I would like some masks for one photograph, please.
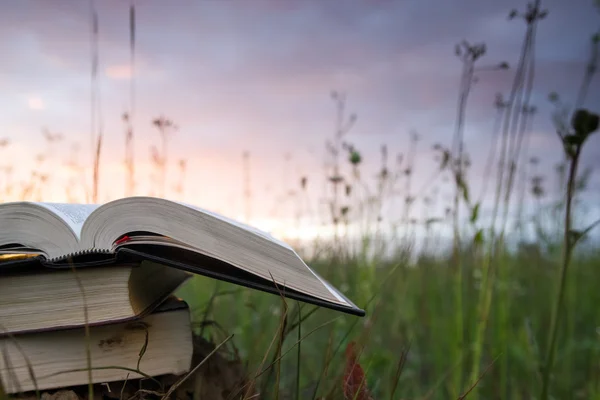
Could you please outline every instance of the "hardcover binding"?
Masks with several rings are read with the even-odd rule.
[[[104,326],[110,324],[115,324],[128,323],[142,320],[150,315],[167,312],[176,311],[183,309],[189,309],[189,306],[187,302],[171,294],[166,295],[166,296],[159,298],[156,302],[141,313],[135,316],[88,324],[89,327]],[[23,330],[5,331],[0,328],[0,339],[14,335],[18,335],[49,332],[57,330],[56,327],[49,327],[47,328],[40,328]],[[65,331],[67,331],[81,328],[86,325],[62,325],[58,330]]]
[[[137,263],[147,260],[196,274],[276,295],[281,295],[287,298],[352,315],[363,317],[366,313],[335,288],[329,287],[348,303],[350,307],[334,304],[279,285],[276,286],[273,282],[237,268],[219,260],[193,252],[183,251],[179,248],[175,251],[163,246],[141,245],[126,247],[120,247],[113,253],[105,251],[85,251],[58,259],[48,260],[41,256],[26,259],[0,262],[0,275],[33,271],[40,268],[52,268],[56,269],[93,267]]]

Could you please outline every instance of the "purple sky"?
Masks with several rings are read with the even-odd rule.
[[[335,88],[348,93],[348,109],[358,114],[358,122],[348,138],[361,149],[368,170],[376,169],[382,143],[394,153],[406,151],[410,129],[422,134],[415,177],[422,180],[433,171],[431,145],[437,142],[449,144],[453,130],[460,65],[453,53],[454,45],[463,39],[487,42],[488,53],[480,64],[516,63],[525,27],[522,20],[506,21],[511,8],[525,9],[525,1],[490,2],[471,0],[449,1],[330,0],[220,0],[186,1],[140,0],[136,2],[137,21],[135,87],[137,160],[142,188],[149,173],[149,147],[160,140],[149,121],[163,113],[181,126],[170,142],[170,159],[188,159],[185,201],[236,216],[243,212],[241,153],[246,150],[252,153],[253,212],[266,219],[277,198],[306,174],[316,187],[324,154],[324,142],[332,133],[335,109],[328,93]],[[0,150],[0,164],[13,163],[24,175],[33,167],[31,148],[39,146],[43,126],[81,144],[78,161],[89,163],[90,99],[90,3],[71,0],[22,1],[4,2],[0,16],[0,136],[12,139],[11,151]],[[548,171],[561,151],[549,121],[548,93],[557,90],[568,102],[575,98],[588,54],[590,35],[599,28],[600,16],[590,0],[577,1],[547,0],[542,3],[551,12],[539,27],[536,51],[536,77],[533,101],[539,110],[534,130],[533,153],[541,156]],[[106,0],[95,2],[99,18],[100,90],[106,145],[103,157],[102,200],[123,196],[122,158],[123,128],[120,116],[129,106],[129,50],[128,1]],[[467,149],[473,153],[474,164],[480,166],[487,153],[494,112],[492,105],[496,91],[508,92],[513,71],[483,73],[470,98],[466,131]],[[600,137],[593,138],[584,162],[600,166]],[[596,79],[586,105],[597,110],[600,105],[600,92]],[[65,191],[56,183],[48,198],[61,201]],[[284,160],[286,153],[293,155],[287,165]],[[63,152],[70,152],[70,145],[64,144]],[[598,179],[594,188],[598,199]]]

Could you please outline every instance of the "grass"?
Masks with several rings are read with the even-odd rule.
[[[364,366],[366,386],[374,399],[515,399],[548,398],[600,399],[600,292],[595,288],[600,278],[600,247],[582,245],[587,235],[600,221],[579,225],[579,211],[589,172],[578,173],[583,145],[598,126],[597,114],[582,110],[597,68],[599,34],[593,35],[591,55],[572,111],[554,95],[550,96],[557,109],[554,120],[564,152],[564,162],[558,172],[559,195],[550,197],[545,188],[550,177],[538,174],[545,160],[532,154],[528,143],[535,106],[529,103],[535,76],[535,47],[537,28],[548,12],[535,0],[522,12],[510,11],[510,19],[524,20],[527,27],[508,99],[496,97],[497,116],[482,194],[474,199],[468,149],[462,135],[468,123],[468,97],[481,73],[507,73],[508,63],[479,67],[480,60],[486,53],[486,44],[462,42],[455,50],[463,65],[452,146],[433,145],[438,167],[424,185],[415,178],[416,150],[423,137],[411,132],[407,154],[398,154],[391,164],[387,145],[381,148],[381,167],[374,181],[364,178],[362,152],[351,143],[351,129],[357,122],[356,114],[348,112],[348,95],[334,90],[335,130],[326,145],[328,160],[323,179],[328,185],[318,203],[325,207],[306,206],[305,215],[335,227],[333,241],[305,258],[313,268],[368,312],[363,320],[202,277],[193,278],[179,292],[191,306],[198,334],[206,338],[223,337],[224,330],[248,364],[249,384],[236,393],[242,397],[258,390],[268,399],[349,399],[342,392],[350,369],[347,348],[361,348],[357,365]],[[178,126],[168,118],[158,117],[150,123],[159,133],[160,144],[151,146],[154,192],[161,195],[170,190],[167,180],[169,160],[177,159],[167,152],[169,139]],[[84,188],[87,198],[97,199],[101,171],[102,129],[94,52],[92,71],[92,113],[93,178]],[[22,187],[21,199],[41,200],[51,177],[44,174],[45,161],[55,153],[50,147],[63,139],[46,134],[47,152],[40,155],[30,181]],[[136,167],[132,149],[133,132],[140,133],[133,120],[134,88],[132,80],[129,113],[124,113],[125,137],[126,193],[134,192]],[[244,196],[247,219],[251,213],[250,152],[244,153]],[[307,187],[315,184],[302,177],[298,189],[290,192],[298,204],[312,204]],[[435,230],[443,225],[453,232],[448,252],[434,251],[441,240]],[[491,221],[483,217],[485,191],[495,183]],[[135,10],[130,6],[130,44],[132,69],[135,57]],[[173,191],[181,195],[186,171],[186,160],[177,160],[180,178]],[[426,232],[422,250],[416,250],[414,236],[417,228]],[[8,168],[3,193],[10,194],[19,189],[10,181]],[[507,229],[514,208],[518,210],[518,230]],[[452,190],[451,204],[445,204],[439,188]],[[347,232],[357,225],[359,242],[350,242]],[[92,42],[98,39],[97,17],[94,13]],[[417,202],[424,204],[422,219],[414,216]],[[382,232],[386,226],[394,234],[386,243]],[[10,140],[0,140],[0,153],[10,146]],[[526,229],[536,232],[533,240],[524,240]],[[389,217],[399,209],[400,222]]]
[[[378,294],[364,319],[348,316],[342,317],[303,340],[301,349],[300,392],[310,394],[327,366],[328,378],[321,381],[319,394],[327,393],[332,387],[341,387],[341,379],[337,379],[344,364],[344,354],[339,352],[328,362],[323,358],[330,346],[330,338],[343,349],[349,341],[363,336],[365,348],[360,363],[369,366],[367,385],[376,399],[420,398],[431,391],[430,399],[448,399],[453,391],[448,375],[459,369],[468,374],[472,355],[466,345],[461,359],[450,358],[451,330],[455,322],[454,276],[447,259],[421,259],[413,265],[393,261],[374,270],[374,279],[367,287],[356,279],[366,267],[356,260],[338,264],[325,261],[314,264],[316,268],[337,287],[347,287],[346,295],[353,299],[364,299],[376,290]],[[502,354],[498,349],[506,348],[507,372],[507,388],[498,387],[501,372],[495,363],[473,391],[486,400],[497,398],[501,388],[512,399],[528,399],[540,392],[543,345],[547,338],[553,306],[551,300],[560,266],[554,260],[531,251],[524,250],[506,259],[507,281],[495,280],[494,290],[506,290],[511,302],[506,305],[498,301],[492,303],[481,356],[483,370]],[[600,276],[600,250],[575,257],[565,293],[565,314],[570,315],[573,329],[563,325],[558,331],[559,343],[552,392],[555,398],[595,398],[600,395],[598,384],[600,344],[596,327],[600,321],[600,310],[595,306],[600,299],[596,284]],[[241,294],[232,294],[219,297],[213,303],[208,318],[218,320],[223,329],[236,334],[236,343],[243,358],[253,366],[261,363],[280,324],[281,301],[277,296],[246,290]],[[465,307],[466,343],[473,343],[481,283],[478,277],[481,271],[476,259],[464,262],[463,300]],[[214,284],[206,278],[197,277],[181,290],[181,295],[192,305],[198,319],[202,318]],[[288,393],[296,391],[297,359],[292,351],[281,360],[280,391]],[[306,332],[338,316],[336,312],[320,309],[302,323],[302,330]],[[398,360],[410,343],[410,349],[396,388],[394,381]],[[294,344],[296,333],[290,332],[283,344],[282,352]],[[505,309],[508,317],[506,323],[496,316]],[[223,282],[220,291],[236,289]],[[464,393],[473,382],[468,382],[459,392]],[[512,339],[504,347],[506,334]]]

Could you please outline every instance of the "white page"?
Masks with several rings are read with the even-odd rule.
[[[296,253],[294,249],[288,244],[274,237],[270,234],[252,226],[243,223],[229,218],[214,212],[189,204],[181,202],[177,202],[179,203],[200,212],[205,213],[223,221],[239,227],[260,236],[281,246],[290,249],[298,258],[307,269],[337,300],[347,305],[348,305],[347,301],[338,294],[337,291],[332,288],[330,284],[313,271],[311,267],[306,264]]]
[[[247,231],[262,237],[283,247],[293,250],[288,244],[276,238],[269,233],[252,226],[246,224],[236,220],[229,218],[225,216],[197,206],[182,202],[176,202],[187,207],[216,218],[220,220],[243,229]]]
[[[81,233],[81,229],[86,219],[93,211],[99,207],[99,205],[93,204],[80,204],[58,203],[36,203],[50,210],[51,211],[65,222],[75,234],[79,241]]]

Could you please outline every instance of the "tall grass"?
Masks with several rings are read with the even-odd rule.
[[[367,308],[367,316],[362,320],[345,315],[302,341],[300,379],[301,398],[311,398],[317,385],[316,399],[332,390],[341,390],[341,375],[344,363],[343,351],[331,352],[337,347],[344,349],[349,341],[361,338],[364,345],[361,363],[369,366],[367,385],[376,399],[399,398],[418,398],[443,399],[452,398],[451,373],[465,361],[451,358],[448,327],[454,326],[453,292],[454,274],[447,266],[448,256],[432,259],[422,258],[416,265],[394,261],[375,269],[375,281],[384,283],[377,290],[377,301]],[[547,336],[552,304],[549,300],[554,290],[558,270],[549,257],[536,253],[535,249],[524,249],[506,259],[508,282],[495,281],[498,286],[505,286],[514,300],[509,303],[507,323],[493,317],[502,305],[493,306],[481,354],[483,370],[501,354],[496,350],[503,345],[502,329],[509,329],[512,339],[507,344],[508,364],[505,389],[500,387],[501,372],[496,361],[468,397],[478,394],[480,398],[497,399],[503,391],[512,399],[529,399],[540,394],[540,362]],[[569,336],[561,336],[559,359],[573,358],[569,366],[559,362],[555,365],[552,391],[554,398],[569,398],[576,390],[583,399],[599,395],[596,380],[598,376],[597,359],[600,350],[595,331],[600,313],[595,305],[600,297],[594,285],[600,273],[596,267],[600,259],[600,251],[576,256],[572,265],[570,283],[579,290],[565,294],[566,313],[572,313],[575,327]],[[267,352],[271,358],[278,351],[269,345],[280,323],[281,300],[269,294],[250,292],[245,296],[234,294],[221,297],[211,308],[209,319],[217,319],[225,330],[236,334],[240,355],[252,365],[259,365]],[[356,278],[364,267],[358,259],[335,264],[328,260],[315,260],[314,267],[336,286],[346,288],[345,294],[354,299],[363,297],[362,285]],[[197,277],[179,292],[197,311],[198,319],[203,317],[202,311],[209,297],[212,284],[208,279]],[[464,265],[466,281],[464,298],[467,310],[473,309],[479,300],[477,272],[479,268],[476,260],[466,258]],[[297,362],[293,352],[281,359],[280,388],[283,394],[296,391]],[[320,309],[302,322],[302,331],[307,332],[338,316],[336,312]],[[403,349],[411,347],[397,385],[392,384]],[[291,331],[283,343],[281,351],[285,353],[294,343],[298,332]],[[474,340],[475,332],[466,329],[466,342]],[[474,323],[474,313],[470,312],[466,321],[469,325]],[[563,378],[570,370],[576,371],[570,381]],[[272,387],[275,381],[274,376],[262,386]],[[474,382],[467,382],[458,393],[466,391]],[[223,284],[221,291],[233,290],[233,286]]]
[[[449,143],[434,144],[432,154],[437,164],[431,177],[421,182],[416,178],[416,153],[427,137],[409,132],[407,148],[390,162],[392,148],[383,143],[380,153],[381,165],[375,178],[364,173],[364,152],[353,143],[352,128],[359,118],[348,111],[347,96],[342,91],[333,91],[334,113],[333,131],[326,143],[327,168],[322,173],[326,188],[323,199],[311,199],[306,176],[292,193],[299,205],[297,219],[310,218],[334,227],[333,241],[317,238],[310,249],[298,248],[317,271],[368,312],[363,320],[311,307],[263,293],[250,291],[197,276],[178,293],[190,303],[201,336],[211,337],[217,327],[203,322],[217,319],[219,329],[235,335],[235,344],[249,368],[248,384],[236,393],[250,397],[258,389],[264,398],[342,398],[348,359],[343,350],[353,341],[362,349],[354,361],[366,367],[366,386],[374,399],[461,399],[600,398],[600,345],[597,328],[600,324],[599,293],[595,285],[600,277],[600,250],[598,246],[576,247],[600,222],[579,226],[576,222],[580,198],[590,173],[579,173],[582,146],[598,126],[597,110],[581,110],[597,67],[598,35],[594,37],[591,55],[573,110],[565,110],[557,96],[551,96],[557,107],[555,122],[564,150],[564,161],[555,179],[559,194],[546,188],[551,177],[540,174],[547,161],[528,144],[537,106],[530,102],[534,87],[537,26],[547,13],[536,0],[523,11],[510,11],[510,19],[522,19],[527,26],[520,52],[511,71],[506,62],[478,65],[488,48],[482,43],[462,42],[455,50],[462,64],[454,130],[448,133]],[[480,195],[473,196],[474,187],[468,146],[463,135],[469,123],[468,100],[477,79],[485,79],[484,73],[514,74],[506,100],[501,94],[489,101],[496,111]],[[163,196],[175,192],[182,195],[186,179],[186,162],[168,154],[169,138],[178,127],[168,118],[158,117],[151,124],[158,132],[158,144],[150,147],[154,167],[152,194]],[[98,200],[102,132],[97,118],[97,16],[92,12],[92,105],[93,185],[84,187],[89,200]],[[134,93],[132,80],[130,110],[125,116],[126,195],[134,192],[136,170],[133,155],[133,127]],[[20,194],[21,199],[42,199],[50,178],[44,174],[43,153]],[[246,219],[250,221],[254,194],[250,177],[250,151],[244,152],[242,192]],[[132,1],[130,9],[130,50],[132,71],[135,58],[135,9]],[[442,248],[438,228],[450,228],[453,242],[446,252]],[[168,187],[169,167],[177,160],[179,179],[174,188]],[[482,217],[489,188],[494,188],[490,219]],[[15,190],[7,168],[0,196]],[[507,228],[517,214],[518,236],[509,238]],[[426,233],[419,251],[416,246],[416,231]],[[10,149],[10,140],[0,140],[0,152]],[[453,193],[447,205],[440,191],[447,189]],[[420,202],[424,213],[416,215]],[[533,240],[523,233],[535,232]],[[48,148],[55,142],[47,137]]]

